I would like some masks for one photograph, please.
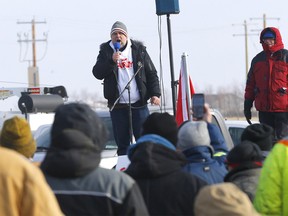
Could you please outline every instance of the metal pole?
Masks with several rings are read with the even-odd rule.
[[[263,29],[267,28],[266,27],[266,14],[263,14]]]
[[[35,21],[33,18],[32,23],[32,44],[33,60],[33,67],[36,67],[36,51],[35,36]]]
[[[246,71],[246,76],[247,78],[249,68],[248,67],[248,37],[247,28],[247,24],[246,20],[244,20],[244,24],[245,36],[245,55]]]
[[[128,91],[129,103],[129,130],[130,140],[130,144],[133,144],[133,133],[134,135],[133,131],[133,127],[132,114],[131,99],[130,85],[127,86]]]
[[[170,63],[171,81],[172,95],[173,111],[174,117],[176,114],[176,87],[174,75],[174,71],[173,56],[172,44],[171,33],[170,15],[171,14],[167,14],[167,25],[168,35],[169,51]]]

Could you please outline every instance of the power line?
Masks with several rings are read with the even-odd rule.
[[[22,41],[21,36],[19,33],[18,36],[19,38],[17,42],[19,42],[21,47],[21,43],[23,42],[27,44],[31,42],[32,44],[32,53],[33,65],[32,67],[28,67],[28,80],[29,86],[39,86],[39,73],[38,68],[36,65],[37,58],[36,57],[36,42],[47,42],[47,34],[44,34],[45,38],[46,39],[36,39],[36,35],[35,24],[46,24],[46,21],[35,21],[34,17],[31,21],[17,21],[17,24],[31,24],[32,26],[32,37],[30,40],[27,35],[26,37],[27,38],[23,40]]]
[[[245,19],[243,24],[239,24],[239,25],[243,25],[244,27],[244,34],[233,34],[233,36],[245,36],[245,62],[246,76],[247,76],[249,68],[248,57],[248,35],[258,35],[256,34],[248,34],[248,32],[247,23]],[[232,24],[233,26],[236,24]]]
[[[36,35],[35,24],[46,24],[46,21],[35,21],[34,17],[32,20],[33,21],[17,21],[17,24],[31,24],[32,26],[32,39],[29,39],[27,38],[24,40],[21,39],[21,35],[19,34],[18,33],[19,40],[16,41],[20,43],[24,42],[27,43],[32,42],[32,47],[33,63],[33,67],[36,67],[36,42],[47,42],[47,38],[43,39],[36,39]],[[48,35],[44,34],[45,37]]]
[[[263,29],[267,28],[266,27],[266,21],[267,19],[272,20],[278,20],[279,22],[280,18],[272,18],[274,17],[270,18],[272,17],[267,18],[265,13],[264,15],[263,13],[263,17],[261,18],[250,18],[250,20],[257,20],[262,19],[263,21]]]

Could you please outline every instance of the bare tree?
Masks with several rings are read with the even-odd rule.
[[[99,108],[103,108],[107,107],[107,103],[105,99],[102,97],[96,92],[91,93],[84,89],[83,89],[79,92],[73,92],[71,95],[70,100],[74,101],[81,102],[89,104],[92,108],[96,109]]]

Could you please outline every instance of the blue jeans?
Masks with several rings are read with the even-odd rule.
[[[118,147],[117,154],[120,155],[125,155],[127,154],[127,150],[130,144],[130,135],[129,114],[129,107],[124,107],[126,108],[116,108],[111,111],[110,114],[112,122],[114,135],[115,140]],[[146,119],[149,115],[149,111],[147,105],[144,105],[146,106],[134,108],[131,109],[132,113],[132,122],[133,134],[136,141],[141,135],[142,125]]]

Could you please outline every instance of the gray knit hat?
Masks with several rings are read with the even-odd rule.
[[[113,25],[111,29],[110,37],[114,32],[119,31],[125,35],[127,38],[128,36],[128,34],[127,29],[124,23],[120,22],[121,21],[116,21]]]
[[[199,146],[206,146],[210,147],[213,152],[213,149],[210,143],[210,138],[207,126],[207,123],[204,121],[197,121],[195,122],[191,121],[187,121],[180,126],[178,133],[178,140],[177,147],[181,150],[183,151],[192,147]]]

